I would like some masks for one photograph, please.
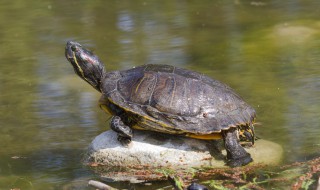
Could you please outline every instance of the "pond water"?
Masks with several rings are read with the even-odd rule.
[[[247,1],[243,0],[221,1],[87,1],[4,1],[0,2],[0,139],[0,189],[20,188],[25,189],[90,189],[86,186],[88,179],[94,179],[95,175],[81,163],[82,156],[93,138],[109,128],[109,117],[98,108],[97,103],[100,94],[76,76],[71,66],[64,57],[64,48],[67,40],[76,40],[92,50],[105,62],[108,70],[124,69],[147,63],[168,64],[198,71],[228,84],[256,109],[258,116],[256,130],[259,137],[282,144],[285,150],[284,163],[307,160],[320,155],[320,31],[320,2],[316,0],[298,1]],[[156,189],[166,183],[154,183],[147,187],[130,184],[113,184],[117,187],[143,189]]]

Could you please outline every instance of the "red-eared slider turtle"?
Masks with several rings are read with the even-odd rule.
[[[227,163],[231,166],[240,166],[248,164],[252,161],[251,157],[239,143],[238,132],[240,128],[248,138],[254,140],[253,124],[255,117],[255,110],[250,106],[228,86],[218,81],[196,72],[168,65],[155,65],[151,64],[139,66],[128,70],[106,72],[104,65],[97,56],[76,42],[69,41],[66,46],[65,55],[68,60],[72,65],[77,75],[87,82],[102,94],[99,104],[102,109],[113,115],[111,122],[111,129],[118,133],[118,140],[125,145],[130,143],[133,134],[132,129],[155,131],[167,134],[181,135],[201,139],[219,139],[223,138],[227,154]]]

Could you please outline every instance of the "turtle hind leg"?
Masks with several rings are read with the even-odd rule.
[[[230,129],[222,132],[226,151],[227,151],[227,163],[230,167],[234,167],[243,166],[248,164],[253,161],[250,154],[241,146],[237,137],[237,129],[233,128]]]
[[[133,134],[132,130],[129,126],[125,125],[119,116],[113,116],[111,120],[110,126],[112,130],[118,133],[118,140],[123,146],[128,147],[131,142],[131,141]]]

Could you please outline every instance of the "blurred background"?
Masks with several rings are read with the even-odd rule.
[[[97,102],[100,94],[74,74],[73,69],[64,56],[65,43],[69,40],[77,41],[95,52],[106,65],[107,70],[120,70],[147,63],[160,64],[168,64],[197,71],[228,84],[257,110],[257,121],[256,132],[259,137],[281,144],[285,151],[283,163],[307,160],[320,155],[320,91],[320,1],[315,0],[263,1],[232,0],[220,1],[205,0],[201,1],[144,1],[140,0],[130,1],[77,1],[73,0],[63,1],[14,1],[2,0],[0,4],[0,157],[0,189],[86,189],[87,180],[95,178],[94,174],[80,162],[82,157],[93,138],[109,128],[109,116],[99,109]],[[119,188],[154,189],[164,186],[167,181],[146,187],[125,183],[113,184]]]

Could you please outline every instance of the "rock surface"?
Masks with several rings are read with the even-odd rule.
[[[219,143],[214,145],[212,143],[208,146],[209,141],[207,141],[161,134],[143,131],[135,131],[133,140],[129,148],[123,146],[118,142],[116,133],[110,130],[97,136],[93,141],[89,148],[88,158],[85,159],[89,161],[98,164],[105,165],[109,167],[136,167],[147,166],[153,168],[161,167],[176,168],[205,167],[226,167],[225,165],[224,158],[226,154],[225,150],[219,151]],[[282,156],[283,150],[281,146],[272,142],[260,139],[255,143],[254,147],[248,148],[246,149],[251,155],[254,161],[252,164],[261,164],[275,165],[280,163]]]

